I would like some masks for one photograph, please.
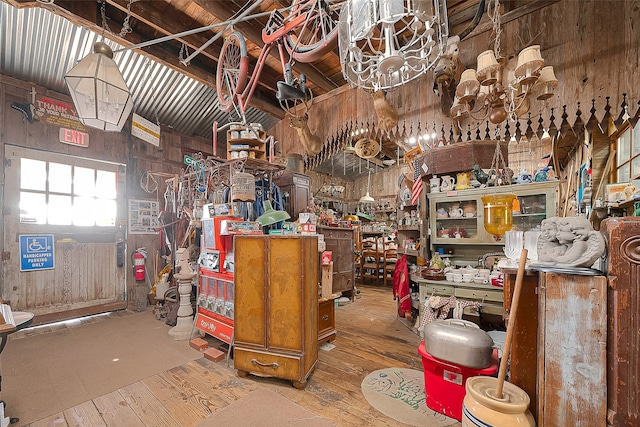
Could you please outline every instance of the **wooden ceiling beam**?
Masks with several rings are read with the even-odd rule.
[[[561,0],[535,0],[507,12],[501,15],[500,19],[502,26],[506,23],[531,13],[535,11],[551,5],[560,1]],[[479,24],[466,38],[469,38],[487,31],[492,30],[493,24],[491,20],[487,18],[482,20]]]
[[[188,30],[206,26],[177,10],[173,9],[169,12],[161,12],[152,6],[154,2],[150,3],[136,2],[130,5],[131,11],[131,16],[158,32],[166,36],[177,34]],[[176,42],[182,43],[194,50],[198,49],[209,40],[198,33],[192,35],[176,38]],[[219,53],[223,43],[219,41],[210,47],[200,53],[217,62],[219,58]],[[126,14],[127,10],[128,1],[122,0],[107,0],[107,2]],[[171,19],[163,19],[163,16],[173,18]],[[179,18],[173,13],[181,15]]]
[[[136,2],[131,5],[131,16],[156,31],[166,36],[178,34],[188,30],[202,28],[219,22],[223,23],[216,17],[211,15],[212,21],[204,23],[194,19],[169,5],[170,11],[160,11],[146,3]],[[194,51],[204,46],[217,31],[223,31],[224,25],[214,31],[210,30],[187,36],[176,38],[176,42],[183,43]],[[211,74],[215,75],[217,71],[217,64],[224,39],[220,38],[199,53],[212,60],[211,69]],[[258,81],[257,85],[263,88],[263,91],[275,93],[277,80],[281,78],[281,72],[264,68],[263,73],[265,78]],[[123,0],[107,0],[107,2],[127,14],[128,1]],[[211,37],[207,37],[200,34],[207,34]],[[172,19],[163,19],[168,16]]]

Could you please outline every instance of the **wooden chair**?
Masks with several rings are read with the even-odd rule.
[[[397,249],[393,248],[394,249],[387,249],[384,251],[383,264],[383,275],[384,273],[383,281],[383,285],[387,287],[387,282],[393,283],[393,276],[398,256]]]
[[[363,283],[367,279],[375,279],[376,285],[383,277],[383,263],[381,260],[383,253],[379,252],[376,246],[364,246],[362,250],[361,257],[360,271],[361,273],[361,279]]]

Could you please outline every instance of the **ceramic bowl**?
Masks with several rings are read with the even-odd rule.
[[[478,272],[478,276],[485,278],[488,278],[490,275],[490,270],[488,269],[479,269]]]

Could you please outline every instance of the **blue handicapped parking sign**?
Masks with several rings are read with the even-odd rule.
[[[20,235],[19,240],[21,267],[19,271],[30,271],[48,269],[54,269],[54,243],[52,234],[46,234],[42,235]]]

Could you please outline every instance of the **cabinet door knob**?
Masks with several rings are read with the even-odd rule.
[[[329,316],[325,314],[325,315],[322,316],[322,320],[324,321],[328,321],[329,317]]]

